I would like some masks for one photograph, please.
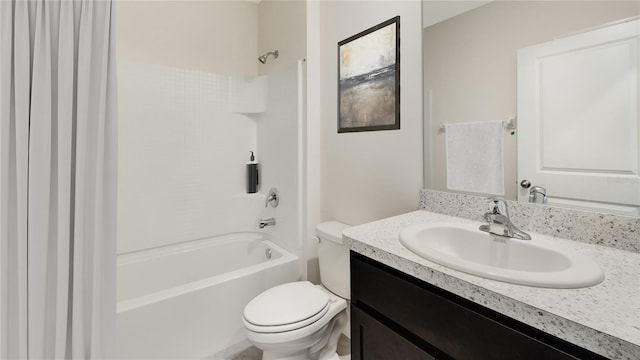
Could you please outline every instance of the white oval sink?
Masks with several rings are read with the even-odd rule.
[[[428,260],[460,271],[495,280],[524,285],[552,288],[578,288],[592,286],[604,281],[604,273],[598,264],[588,257],[566,252],[554,247],[552,243],[540,241],[534,235],[531,240],[522,240],[494,235],[478,230],[478,225],[472,224],[444,223],[425,223],[407,227],[400,234],[400,242],[411,251]]]

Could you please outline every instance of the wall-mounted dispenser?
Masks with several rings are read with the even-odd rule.
[[[247,168],[247,176],[246,193],[256,193],[258,190],[259,181],[258,168],[258,163],[255,158],[253,151],[250,151],[251,154],[250,159],[246,164]]]

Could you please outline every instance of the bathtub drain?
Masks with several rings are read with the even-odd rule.
[[[265,251],[265,255],[267,259],[271,259],[272,255],[272,252],[270,248],[267,248]]]

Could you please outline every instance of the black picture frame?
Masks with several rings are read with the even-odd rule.
[[[396,16],[348,38],[338,42],[338,133],[400,129],[400,16]]]

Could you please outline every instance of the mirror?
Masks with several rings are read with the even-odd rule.
[[[504,174],[504,197],[511,200],[529,201],[529,191],[533,186],[546,184],[533,182],[528,188],[521,186],[518,168],[526,163],[519,159],[518,144],[525,134],[523,107],[518,92],[523,81],[518,79],[518,50],[567,38],[626,19],[637,18],[640,14],[640,3],[636,1],[439,1],[424,0],[423,5],[424,143],[425,188],[443,191],[453,191],[484,196],[490,192],[450,190],[447,183],[446,134],[442,125],[471,122],[508,121],[512,119],[513,130],[508,127],[503,131],[502,166]],[[602,187],[584,187],[584,192],[576,196],[576,201],[556,201],[555,186],[546,189],[550,204],[636,216],[640,216],[640,184],[638,180],[640,128],[638,121],[638,41],[635,37],[630,47],[636,53],[628,59],[634,70],[632,76],[633,94],[630,125],[624,132],[632,143],[627,149],[635,149],[631,157],[632,169],[616,180],[608,180],[603,187],[607,190],[631,184],[631,205],[620,206],[580,201],[589,198],[589,192],[601,191]],[[599,147],[605,148],[618,142],[613,139]],[[573,181],[579,185],[582,181]]]

